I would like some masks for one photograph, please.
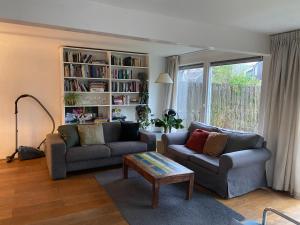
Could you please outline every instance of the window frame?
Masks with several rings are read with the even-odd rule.
[[[216,61],[209,62],[205,61],[205,62],[196,63],[180,65],[178,70],[178,74],[180,70],[198,68],[203,68],[203,80],[202,99],[201,99],[203,104],[199,110],[201,112],[199,116],[200,122],[203,122],[207,124],[210,124],[211,120],[211,88],[212,70],[213,66],[217,66],[228,65],[244,63],[254,62],[258,62],[260,61],[264,63],[264,57],[262,56],[256,56],[252,57],[240,58],[235,59]],[[262,72],[262,77],[263,75],[263,70]],[[178,84],[176,84],[177,86],[178,88]]]
[[[180,65],[178,71],[178,76],[181,70],[196,69],[203,69],[203,78],[202,83],[203,81],[203,86],[202,93],[199,94],[202,96],[202,104],[199,109],[200,112],[199,117],[200,121],[203,121],[205,116],[205,96],[206,94],[204,92],[206,86],[207,86],[205,82],[205,63],[191,63],[193,64],[188,64]],[[177,90],[179,84],[177,82]],[[176,97],[177,99],[177,96]]]
[[[206,100],[205,115],[206,113],[204,123],[209,124],[211,124],[211,89],[212,85],[211,84],[212,74],[212,70],[214,66],[232,65],[237,64],[255,62],[263,62],[263,56],[257,56],[253,57],[243,58],[228,60],[218,61],[210,62],[209,65],[208,72],[203,76],[207,76],[207,92],[205,93],[207,101]],[[261,100],[261,95],[260,98]]]

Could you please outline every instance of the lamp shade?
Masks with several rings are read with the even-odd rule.
[[[158,77],[155,82],[156,83],[169,84],[173,84],[173,82],[168,73],[160,73]]]

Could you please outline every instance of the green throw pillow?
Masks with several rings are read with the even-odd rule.
[[[66,143],[66,147],[69,148],[71,147],[80,145],[79,134],[78,136],[77,126],[75,125],[62,125],[58,127],[58,131],[65,142]]]
[[[78,125],[78,131],[80,139],[80,142],[81,146],[87,145],[100,144],[105,144],[102,124],[98,124],[100,125]]]

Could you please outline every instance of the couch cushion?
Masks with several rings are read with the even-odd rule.
[[[118,156],[135,153],[139,152],[143,152],[147,151],[147,144],[143,142],[137,141],[127,141],[123,142],[119,141],[121,142],[112,142],[107,144],[107,145],[111,150],[111,155],[114,156]]]
[[[66,155],[66,161],[68,162],[83,161],[97,159],[110,157],[110,149],[105,145],[90,145],[86,146],[82,146],[74,147],[68,149]]]
[[[79,133],[78,135],[77,125],[62,125],[58,127],[58,131],[65,143],[67,148],[69,148],[75,146],[79,146],[80,144]]]
[[[139,139],[139,123],[129,122],[121,122],[121,134],[120,141],[138,141]]]
[[[80,139],[80,142],[81,146],[88,145],[105,144],[102,124],[94,124],[92,125],[78,125],[78,131]]]
[[[194,131],[195,129],[199,129],[209,132],[219,132],[219,129],[216,127],[209,125],[199,122],[195,122],[195,121],[191,123],[188,129],[188,130],[190,133]]]
[[[215,173],[218,173],[219,165],[219,158],[213,157],[203,154],[193,154],[195,155],[191,155],[189,160],[194,163],[211,171]]]
[[[191,133],[189,138],[185,146],[190,149],[195,151],[202,154],[204,146],[209,135],[209,132],[203,131],[205,130],[197,129]]]
[[[174,155],[181,158],[181,159],[186,160],[192,155],[196,154],[196,152],[188,148],[184,145],[169,145],[168,148],[168,152],[169,152]]]
[[[227,142],[228,137],[226,134],[215,132],[210,132],[203,149],[203,153],[211,156],[216,157],[220,156],[223,152]]]
[[[105,141],[105,143],[115,142],[120,140],[121,130],[121,123],[119,122],[107,122],[102,124],[103,128],[104,137]]]
[[[257,148],[263,148],[264,138],[257,134],[253,133],[240,132],[223,129],[220,131],[228,136],[228,140],[226,146],[224,150],[224,153],[228,153],[241,150]]]

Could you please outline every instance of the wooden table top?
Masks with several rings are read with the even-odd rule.
[[[156,178],[160,178],[179,175],[195,173],[193,171],[164,156],[162,154],[155,152],[145,152],[143,153],[139,153],[127,155],[125,156],[126,160],[128,160],[132,163],[133,163],[141,169],[142,169],[153,177]]]

